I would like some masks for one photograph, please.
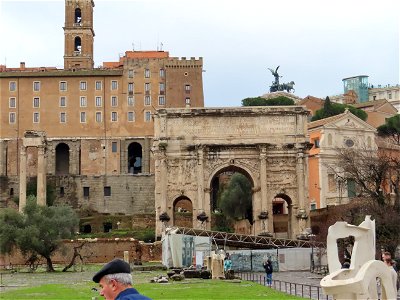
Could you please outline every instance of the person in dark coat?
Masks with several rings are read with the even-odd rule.
[[[100,295],[104,297],[107,300],[152,300],[145,296],[140,294],[137,290],[132,287],[132,277],[130,267],[128,263],[120,259],[115,259],[103,266],[101,270],[94,275],[93,280],[95,283],[99,283],[100,289]]]
[[[263,266],[265,270],[266,274],[266,281],[268,286],[271,287],[272,285],[272,276],[273,270],[272,263],[270,259],[267,260],[267,261],[263,263]]]

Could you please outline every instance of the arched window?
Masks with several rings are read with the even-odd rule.
[[[80,54],[81,50],[81,39],[78,35],[76,38],[75,36],[74,47],[74,51],[79,52]]]
[[[75,11],[75,23],[81,23],[81,18],[82,20],[81,15],[81,10],[80,8],[76,8]]]

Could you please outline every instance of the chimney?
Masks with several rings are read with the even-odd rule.
[[[20,68],[21,70],[25,70],[25,62],[20,62]]]

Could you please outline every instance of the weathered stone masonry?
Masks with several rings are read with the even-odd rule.
[[[198,214],[203,213],[210,217],[211,213],[211,182],[215,176],[225,170],[236,170],[246,175],[253,184],[253,213],[255,221],[253,233],[258,234],[264,232],[273,233],[272,200],[277,197],[285,199],[289,208],[289,237],[294,237],[308,227],[307,183],[307,155],[309,147],[306,128],[307,120],[307,111],[302,107],[287,107],[204,108],[182,109],[161,109],[155,117],[155,132],[154,147],[156,170],[155,174],[156,186],[155,200],[157,217],[156,232],[160,236],[163,224],[158,217],[165,212],[171,219],[167,224],[174,224],[173,215],[174,203],[178,197],[184,196],[191,200],[193,205],[193,228],[200,228],[204,225],[197,220]],[[262,217],[262,213],[268,213],[266,224]],[[210,230],[210,218],[205,227]]]

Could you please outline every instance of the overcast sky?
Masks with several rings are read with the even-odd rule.
[[[205,73],[203,72],[205,101],[205,106],[240,106],[243,98],[257,96],[267,93],[274,78],[268,69],[280,66],[281,82],[295,81],[296,96],[304,97],[308,95],[321,97],[343,93],[342,78],[358,75],[369,75],[369,84],[399,84],[399,19],[400,5],[398,0],[337,0],[333,1],[313,0],[158,0],[95,0],[94,17],[95,42],[94,47],[95,66],[101,65],[103,61],[116,61],[126,50],[156,50],[163,44],[162,50],[169,51],[171,56],[182,57],[203,57]],[[64,27],[64,0],[42,1],[26,1],[0,0],[0,64],[5,64],[9,67],[18,67],[20,61],[25,61],[27,67],[44,66],[63,67]]]

